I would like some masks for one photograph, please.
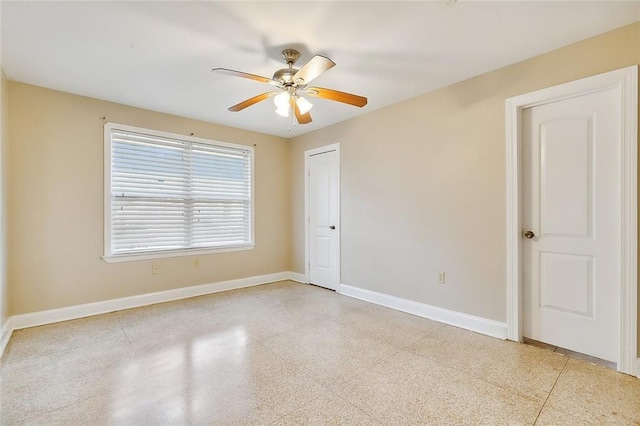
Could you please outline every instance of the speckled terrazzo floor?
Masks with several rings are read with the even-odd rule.
[[[349,298],[321,288],[289,282],[282,282],[23,330],[15,332],[1,361],[0,425],[76,425],[349,424],[516,424],[533,425],[640,424],[640,380],[545,349],[495,339]]]

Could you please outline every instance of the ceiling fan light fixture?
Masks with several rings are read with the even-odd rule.
[[[301,114],[305,114],[311,110],[313,106],[313,104],[309,102],[306,98],[300,96],[296,96],[296,102]]]
[[[274,97],[274,103],[276,107],[276,111],[275,112],[279,115],[283,117],[290,117],[290,95],[288,91],[283,91]]]
[[[274,103],[276,107],[276,108],[285,110],[284,109],[288,110],[289,108],[290,98],[290,94],[286,91],[282,91],[282,92],[275,96],[274,99]]]
[[[277,114],[281,117],[289,117],[289,105],[285,106],[287,107],[277,107],[276,110],[276,114]]]
[[[284,108],[278,107],[275,112],[279,115],[283,117],[289,117],[289,107]]]

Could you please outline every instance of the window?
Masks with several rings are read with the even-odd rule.
[[[247,250],[253,248],[253,149],[249,147],[110,123],[105,126],[105,260],[112,261],[172,256],[215,251]]]

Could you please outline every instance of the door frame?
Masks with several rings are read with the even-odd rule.
[[[507,318],[507,339],[521,342],[523,337],[522,296],[522,125],[522,113],[524,109],[578,96],[614,88],[620,92],[622,120],[621,136],[622,140],[620,164],[621,204],[621,215],[619,222],[621,235],[620,290],[620,342],[619,359],[617,365],[618,371],[636,376],[638,372],[637,345],[637,294],[638,289],[637,270],[637,178],[638,135],[637,131],[638,107],[638,65],[628,67],[506,99],[506,250]]]
[[[335,143],[304,151],[304,173],[305,199],[304,203],[305,211],[304,217],[305,223],[305,282],[310,284],[310,210],[309,206],[310,194],[310,180],[309,159],[313,156],[334,151],[337,153],[338,169],[338,198],[339,208],[338,221],[336,227],[338,242],[337,246],[338,274],[338,281],[334,290],[338,292],[341,281],[341,204],[341,179],[340,172],[341,166],[340,143]]]

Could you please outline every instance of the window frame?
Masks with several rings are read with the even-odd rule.
[[[104,208],[103,224],[104,232],[104,243],[102,259],[109,263],[175,257],[202,255],[206,254],[252,250],[255,246],[255,168],[254,147],[247,145],[237,144],[167,132],[111,122],[106,122],[104,126],[104,168],[103,172],[104,178],[104,188],[103,192]],[[114,254],[111,250],[112,216],[111,217],[112,197],[111,181],[112,167],[112,134],[114,130],[139,133],[151,136],[174,139],[184,141],[245,150],[249,151],[249,158],[251,169],[250,177],[251,195],[250,210],[251,214],[250,233],[250,242],[246,244],[233,245],[215,248],[206,248],[162,250],[134,253]]]

